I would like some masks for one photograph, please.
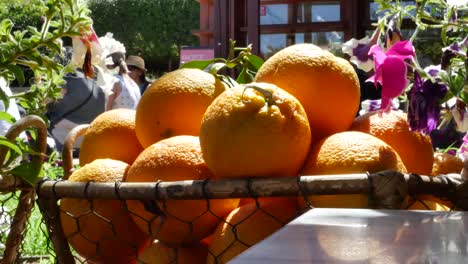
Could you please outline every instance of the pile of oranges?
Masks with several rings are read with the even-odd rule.
[[[349,174],[390,170],[428,175],[461,171],[462,161],[444,158],[437,154],[435,159],[430,137],[410,130],[403,112],[373,112],[356,118],[360,100],[359,82],[354,69],[349,62],[311,44],[299,44],[282,49],[263,64],[252,83],[229,88],[211,74],[197,69],[181,69],[168,73],[153,83],[143,96],[136,110],[114,110],[104,113],[91,123],[81,146],[80,168],[71,175],[70,181],[123,182],[149,182],[239,178],[248,177],[294,177],[301,175]],[[151,201],[97,201],[62,199],[61,204],[61,221],[70,243],[82,257],[96,263],[130,263],[138,261],[145,263],[169,263],[175,259],[180,263],[226,263],[294,218],[304,206],[304,199],[278,198],[230,199]],[[312,206],[320,207],[369,208],[367,195],[329,195],[308,197]],[[446,210],[450,205],[426,195],[423,199],[433,209]],[[420,208],[414,202],[413,209]]]

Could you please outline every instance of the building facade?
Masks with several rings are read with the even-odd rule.
[[[352,37],[359,38],[372,34],[373,28],[372,24],[378,20],[378,4],[371,0],[198,0],[200,4],[200,29],[193,32],[200,38],[200,45],[213,48],[217,57],[227,57],[229,39],[237,40],[237,46],[253,45],[254,53],[259,55],[266,59],[279,50],[287,46],[298,43],[313,43],[336,53],[341,53],[341,44]],[[415,27],[409,23],[405,23],[402,27],[407,28]],[[407,4],[414,3],[414,1],[402,1]]]

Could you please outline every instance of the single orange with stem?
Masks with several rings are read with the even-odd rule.
[[[263,83],[254,83],[246,85],[241,85],[228,90],[215,99],[212,104],[208,107],[202,120],[200,135],[200,143],[204,159],[207,165],[217,178],[227,178],[273,176],[296,176],[301,168],[308,153],[311,140],[311,132],[305,111],[299,101],[291,95],[275,85]]]

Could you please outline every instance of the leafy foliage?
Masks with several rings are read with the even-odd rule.
[[[237,84],[244,84],[252,82],[257,72],[264,62],[262,58],[252,54],[252,46],[244,47],[235,47],[236,42],[234,40],[230,40],[230,51],[227,59],[221,58],[215,58],[210,60],[198,61],[193,61],[183,64],[180,68],[194,68],[203,70],[208,69],[209,72],[224,82],[231,88]],[[225,68],[239,71],[236,80],[233,79],[229,76],[218,73]]]
[[[43,117],[47,121],[45,115],[47,102],[60,97],[61,87],[64,83],[63,76],[72,69],[62,65],[54,58],[62,55],[62,39],[66,37],[79,36],[88,30],[92,21],[88,18],[89,11],[84,5],[80,5],[77,0],[35,0],[31,9],[39,10],[42,15],[40,28],[31,25],[15,30],[15,25],[12,19],[7,18],[0,22],[0,77],[5,79],[9,83],[16,80],[20,83],[25,83],[23,68],[27,68],[33,71],[33,77],[29,82],[32,87],[26,92],[12,96],[17,99],[19,104],[26,110],[26,114],[33,114]],[[7,171],[22,178],[32,184],[41,176],[41,168],[27,163],[17,164],[16,158],[27,154],[38,155],[36,151],[20,140],[12,142],[1,136],[0,144],[10,150],[6,163],[0,161],[2,165],[1,172]],[[10,98],[2,91],[0,98],[7,109]],[[1,113],[0,118],[12,123],[15,119],[5,113]]]
[[[194,0],[90,0],[87,5],[92,12],[93,26],[99,36],[103,35],[107,32],[112,32],[115,38],[125,44],[128,55],[140,55],[144,58],[148,68],[163,72],[177,67],[179,56],[179,51],[181,46],[189,46],[197,44],[197,39],[190,31],[199,27],[199,4]]]
[[[42,24],[41,17],[45,10],[43,4],[44,0],[9,0],[7,1],[0,1],[0,21],[8,18],[13,22],[14,26],[13,31],[26,29],[29,26],[38,27]]]

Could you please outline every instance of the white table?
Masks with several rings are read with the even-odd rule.
[[[228,264],[249,264],[266,263],[270,264],[291,263],[398,263],[468,263],[468,212],[441,212],[419,211],[381,210],[353,209],[312,209],[296,219],[263,241],[255,245],[234,259]]]

